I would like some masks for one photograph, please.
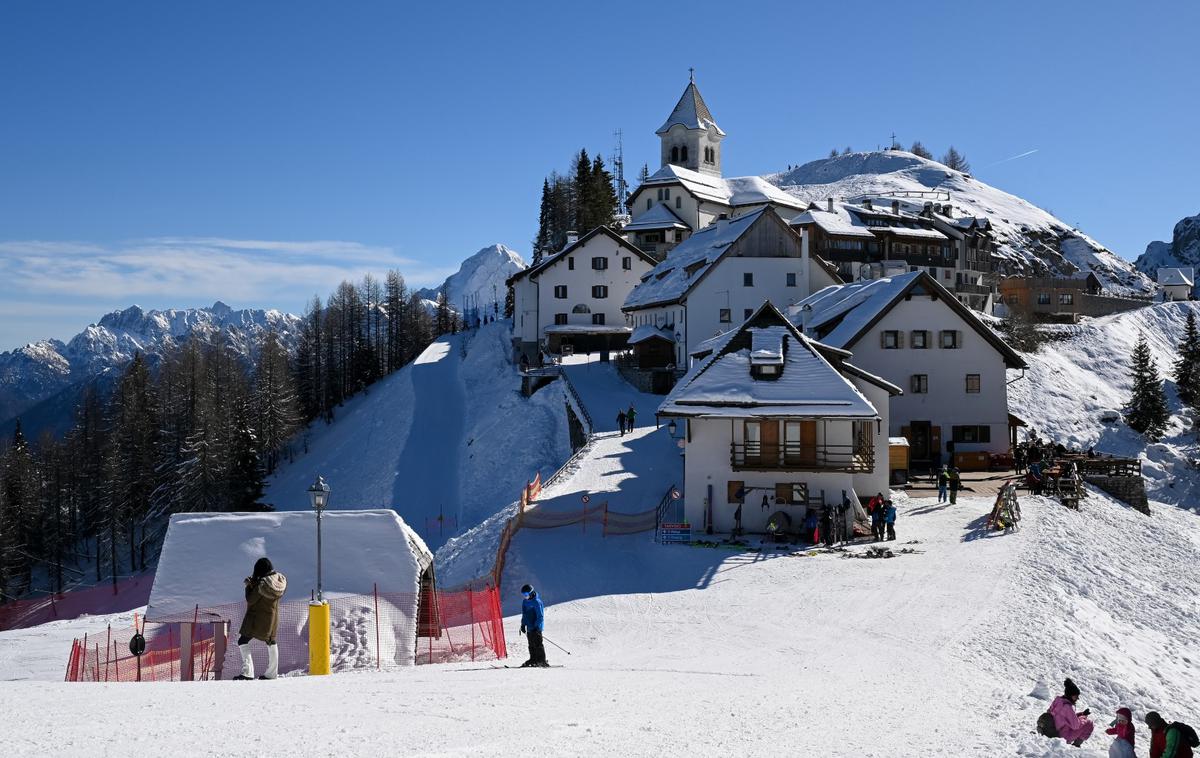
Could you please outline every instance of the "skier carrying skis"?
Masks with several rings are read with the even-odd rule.
[[[542,635],[544,624],[544,605],[531,585],[525,584],[521,589],[523,598],[522,609],[522,620],[519,633],[527,635],[530,657],[521,667],[550,667],[546,657]]]
[[[238,680],[254,680],[254,666],[249,644],[252,639],[257,639],[268,645],[268,667],[260,679],[273,679],[277,677],[279,657],[276,636],[279,618],[279,602],[285,591],[287,583],[284,575],[274,570],[271,561],[265,557],[256,560],[252,576],[245,578],[244,582],[247,607],[239,632],[238,647],[242,657],[242,673],[234,678]]]

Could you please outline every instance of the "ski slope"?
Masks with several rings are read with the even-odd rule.
[[[494,670],[484,663],[423,666],[397,673],[288,678],[272,683],[202,682],[182,684],[87,685],[59,683],[70,634],[37,629],[0,633],[0,677],[13,678],[11,649],[51,663],[50,646],[60,660],[52,669],[23,672],[49,681],[10,682],[0,688],[0,708],[17,728],[5,737],[9,755],[93,755],[128,750],[208,756],[237,754],[510,756],[535,748],[545,755],[848,756],[1055,756],[1104,757],[1109,743],[1100,731],[1080,750],[1032,734],[1049,690],[1070,674],[1083,688],[1082,701],[1106,722],[1115,708],[1127,704],[1138,714],[1138,738],[1144,752],[1147,735],[1139,716],[1150,708],[1187,721],[1200,709],[1200,663],[1192,650],[1200,576],[1179,569],[1200,562],[1200,519],[1179,509],[1163,508],[1152,519],[1096,494],[1076,513],[1045,499],[1024,498],[1025,520],[1019,533],[987,535],[979,530],[989,501],[965,497],[954,507],[897,496],[899,540],[890,546],[920,551],[887,560],[852,559],[835,552],[778,554],[654,545],[646,534],[616,538],[566,529],[519,533],[521,557],[547,599],[547,637],[572,652],[547,646],[556,670]],[[513,663],[520,662],[525,646],[514,616],[505,622]]]
[[[520,396],[520,378],[508,358],[508,322],[497,322],[468,333],[443,336],[428,347],[416,360],[345,404],[332,425],[313,424],[306,453],[279,471],[270,482],[264,499],[282,511],[309,508],[306,490],[320,473],[331,485],[331,509],[393,508],[435,550],[457,531],[471,528],[516,498],[521,486],[538,472],[548,475],[570,455],[561,388],[548,388],[527,399]]]

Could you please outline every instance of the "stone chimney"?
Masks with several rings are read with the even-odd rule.
[[[921,215],[927,218],[931,216],[933,211],[933,202],[925,202],[923,208],[922,214]]]
[[[863,203],[863,207],[867,210],[873,210],[873,206],[871,198],[864,198]]]
[[[568,247],[578,242],[579,236],[576,231],[567,231],[566,236],[566,243]]]
[[[827,211],[832,213],[834,209],[833,206],[833,202],[834,202],[832,197],[827,197]]]
[[[891,203],[892,214],[899,215],[900,211],[900,204],[899,200],[893,200]]]

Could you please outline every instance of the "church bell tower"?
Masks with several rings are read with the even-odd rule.
[[[674,165],[713,176],[721,176],[721,141],[726,135],[718,126],[696,85],[692,68],[689,83],[667,120],[657,131],[661,141],[661,166]]]

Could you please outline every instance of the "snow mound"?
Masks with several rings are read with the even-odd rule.
[[[1152,279],[1090,237],[1029,202],[934,161],[903,151],[853,153],[813,161],[788,171],[767,175],[766,179],[805,202],[819,202],[827,198],[848,199],[864,195],[898,195],[904,203],[944,202],[946,196],[936,197],[936,193],[949,193],[955,217],[985,216],[991,221],[996,237],[996,254],[1013,272],[1050,273],[1065,276],[1080,276],[1093,271],[1108,290],[1129,294],[1153,292]]]

